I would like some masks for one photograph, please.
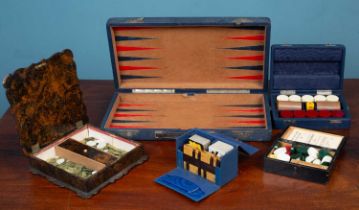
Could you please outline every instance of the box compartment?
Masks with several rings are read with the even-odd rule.
[[[65,137],[42,149],[38,152],[30,156],[30,167],[32,172],[46,177],[50,181],[55,183],[61,186],[66,187],[74,191],[80,196],[84,198],[88,198],[97,193],[102,188],[108,184],[113,182],[129,172],[129,170],[135,166],[144,162],[147,158],[141,145],[134,142],[113,135],[97,129],[91,125],[87,125],[71,133]],[[49,159],[55,157],[63,158],[72,162],[80,164],[97,172],[86,178],[80,177],[66,171],[48,162]],[[86,145],[79,142],[88,137],[94,137],[119,149],[126,151],[123,157],[117,158],[110,154]],[[65,144],[71,142],[71,141],[78,142],[78,144],[71,144],[72,147],[66,148]]]

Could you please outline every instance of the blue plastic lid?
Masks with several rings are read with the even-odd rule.
[[[156,182],[169,188],[191,199],[192,200],[197,202],[207,197],[216,191],[220,188],[219,186],[206,180],[199,176],[193,174],[181,168],[177,168],[169,172],[156,179],[155,182]]]

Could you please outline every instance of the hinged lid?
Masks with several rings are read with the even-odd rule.
[[[271,60],[270,83],[271,91],[292,90],[313,90],[327,94],[333,91],[339,91],[343,89],[344,66],[345,60],[345,47],[342,45],[337,45],[330,44],[326,45],[272,45]]]
[[[108,21],[107,28],[115,85],[116,89],[198,89],[231,89],[262,90],[267,88],[267,78],[270,26],[270,20],[266,18],[242,18],[232,17],[230,18],[113,18]]]
[[[63,52],[57,53],[51,57],[38,63],[33,64],[26,68],[20,68],[6,78],[3,83],[10,106],[11,112],[15,115],[17,127],[21,143],[25,153],[33,153],[47,145],[57,140],[77,128],[88,122],[85,105],[82,99],[82,94],[79,85],[79,81],[76,74],[76,65],[73,59],[73,53],[69,50],[64,50]]]

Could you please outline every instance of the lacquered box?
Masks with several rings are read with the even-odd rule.
[[[271,122],[269,105],[267,95],[267,76],[270,39],[270,20],[266,18],[242,18],[238,17],[218,18],[148,18],[112,18],[107,23],[107,29],[115,86],[115,92],[102,124],[103,128],[126,138],[137,140],[174,139],[184,133],[187,129],[198,128],[223,134],[244,140],[262,141],[269,140],[271,136]]]
[[[272,111],[273,127],[279,129],[283,129],[290,125],[316,129],[340,129],[349,128],[351,123],[351,117],[348,105],[345,100],[343,86],[344,81],[345,47],[342,45],[324,44],[322,45],[273,45],[271,51],[270,90],[271,107]],[[329,110],[324,110],[324,115],[307,117],[303,116],[295,117],[281,117],[277,107],[276,96],[283,95],[300,95],[298,96],[308,95],[314,96],[319,95],[325,96],[332,95],[339,97],[340,107],[339,113],[342,115],[335,118],[335,116],[325,115]]]
[[[256,148],[250,145],[234,139],[225,136],[196,129],[191,129],[176,139],[176,162],[177,168],[163,175],[155,180],[156,182],[177,192],[189,198],[194,201],[199,201],[207,197],[235,178],[238,174],[238,163],[239,151],[251,155],[258,151]],[[214,155],[213,154],[202,149],[198,150],[192,150],[192,152],[188,152],[188,141],[194,136],[204,138],[210,141],[210,145],[214,145],[215,143],[222,142],[233,148],[220,158],[216,164],[215,156],[211,156],[211,158],[206,158],[207,155]]]
[[[298,127],[290,126],[284,132],[280,138],[276,139],[265,155],[264,160],[264,170],[267,172],[274,173],[280,175],[324,184],[328,182],[330,177],[334,170],[336,160],[339,156],[343,147],[346,142],[346,138],[340,135],[332,134],[320,131],[307,129]]]
[[[111,134],[88,124],[88,117],[76,73],[76,65],[73,59],[73,54],[69,49],[62,52],[57,53],[50,57],[28,67],[19,69],[5,78],[3,83],[6,90],[7,97],[10,103],[10,109],[15,118],[21,146],[30,163],[30,169],[33,173],[43,176],[53,183],[74,191],[83,198],[88,198],[97,193],[101,189],[126,174],[133,167],[145,161],[147,157],[141,144]]]

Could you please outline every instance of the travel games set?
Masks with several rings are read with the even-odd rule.
[[[346,139],[342,136],[307,129],[326,129],[349,128],[351,118],[343,93],[343,84],[345,49],[343,45],[275,45],[270,49],[270,18],[113,18],[108,21],[107,30],[115,87],[115,91],[101,126],[102,130],[89,125],[85,105],[83,101],[72,53],[69,49],[56,54],[50,58],[16,71],[3,81],[11,107],[11,112],[15,115],[21,145],[30,162],[30,168],[33,173],[42,175],[50,181],[75,191],[79,196],[87,198],[97,193],[100,189],[124,175],[133,167],[145,161],[147,157],[141,144],[127,139],[140,140],[163,140],[176,139],[176,168],[154,180],[196,202],[204,199],[237,177],[239,150],[250,155],[256,153],[257,149],[238,140],[269,141],[272,136],[272,128],[286,129],[280,138],[275,140],[264,157],[264,171],[320,183],[327,182]]]

